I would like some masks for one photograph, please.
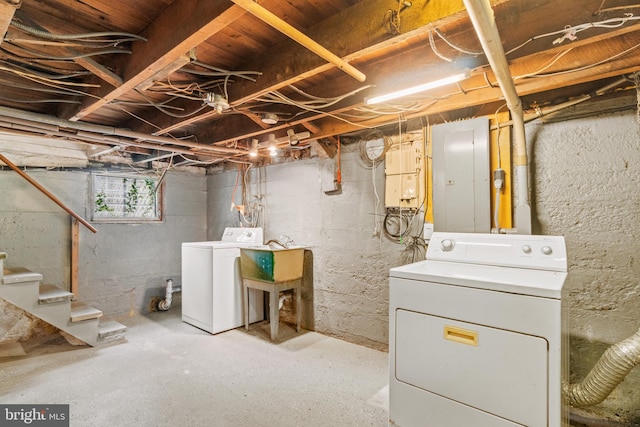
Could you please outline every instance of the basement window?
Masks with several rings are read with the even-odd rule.
[[[107,174],[92,174],[92,204],[93,212],[92,217],[93,221],[126,222],[157,221],[162,220],[161,209],[161,188],[157,188],[159,179],[154,177],[135,175]]]

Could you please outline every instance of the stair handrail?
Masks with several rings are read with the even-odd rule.
[[[0,161],[1,161],[25,179],[44,194],[46,196],[87,228],[94,233],[97,233],[97,229],[94,227],[78,214],[68,207],[60,200],[30,176],[13,163],[2,154],[0,152]]]

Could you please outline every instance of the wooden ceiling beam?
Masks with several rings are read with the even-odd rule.
[[[640,49],[640,30],[632,33],[624,31],[615,38],[615,45],[620,51],[613,51],[612,41],[599,35],[594,43],[583,42],[565,46],[563,50],[568,50],[554,67],[549,67],[544,73],[561,72],[544,77],[515,78],[516,89],[521,97],[537,93],[556,90],[563,87],[572,86],[639,71],[640,64],[637,60],[637,53]],[[462,91],[452,86],[433,90],[421,96],[426,106],[420,110],[402,113],[407,118],[436,114],[503,101],[503,95],[496,83],[492,88],[486,81],[496,81],[488,65],[474,69],[471,77],[460,84]],[[330,114],[337,114],[363,105],[364,97],[367,92],[349,99],[323,114],[313,114],[298,120],[272,127],[268,132],[279,132],[292,126],[313,122],[314,129],[313,138],[321,138],[361,130],[362,127],[332,118]],[[427,55],[426,51],[415,50],[412,55],[402,55],[362,69],[368,74],[373,75],[375,71],[390,81],[402,82],[427,80],[433,72],[433,67],[426,66],[418,59]],[[232,125],[228,128],[215,128],[206,134],[200,135],[198,140],[222,145],[247,137],[259,137],[267,132],[259,128],[246,132],[246,126]],[[561,52],[554,48],[547,52],[537,53],[511,61],[510,69],[513,76],[524,76],[540,69]],[[379,117],[359,124],[363,126],[379,126],[397,119],[397,115]],[[343,81],[331,81],[332,86],[339,85],[345,91],[349,90],[349,84],[354,85],[349,78]],[[625,51],[625,55],[607,61],[607,56],[612,56]],[[309,90],[314,93],[320,93],[327,88],[317,87]],[[564,64],[570,64],[578,71],[568,72]],[[245,129],[244,134],[238,134],[238,129]]]
[[[168,6],[162,14],[152,22],[142,34],[148,41],[144,42],[136,42],[132,47],[132,53],[122,67],[123,84],[117,87],[103,85],[90,97],[86,97],[81,107],[78,111],[73,112],[69,120],[78,121],[125,94],[177,61],[186,53],[215,34],[246,13],[241,7],[225,2],[205,0],[177,1]]]
[[[542,92],[551,91],[558,88],[586,82],[591,82],[606,78],[627,74],[640,71],[640,65],[632,58],[621,59],[586,70],[557,76],[553,78],[530,79],[516,84],[516,89],[520,97]],[[418,111],[407,112],[402,115],[406,119],[441,114],[446,112],[465,109],[471,107],[493,103],[504,102],[503,95],[499,88],[486,87],[465,93],[460,92],[437,101],[425,108]],[[313,136],[319,138],[331,135],[336,135],[353,132],[361,129],[350,124],[328,117],[314,121],[322,130]],[[379,126],[397,121],[397,115],[391,118],[387,115],[360,124],[370,126]],[[480,83],[476,76],[475,82]],[[576,96],[583,95],[576,92]]]
[[[21,6],[22,0],[0,0],[0,44],[2,44],[3,39],[8,30],[10,24],[12,20],[17,9]]]
[[[390,9],[390,0],[364,0],[338,14],[305,30],[305,34],[338,56],[351,63],[363,60],[367,57],[397,46],[410,39],[427,34],[435,26],[447,24],[468,18],[462,0],[434,0],[414,5],[404,10],[400,17],[400,33],[393,33],[392,25],[388,22]],[[229,86],[229,101],[231,106],[239,106],[270,91],[274,91],[332,69],[334,65],[330,64],[295,41],[288,39],[252,59],[242,67],[263,72],[256,82],[240,81]],[[159,131],[143,124],[138,124],[136,128],[141,132],[167,133],[211,118],[216,112],[208,111],[184,120],[168,117],[159,113],[144,119],[159,127]],[[510,0],[492,0],[491,4],[500,4]]]
[[[73,61],[88,71],[94,74],[102,80],[108,83],[114,87],[120,87],[123,83],[123,79],[118,75],[89,57],[78,57]],[[72,54],[76,54],[76,52],[70,50],[69,53]]]

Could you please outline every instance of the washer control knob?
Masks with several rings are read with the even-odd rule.
[[[528,245],[523,245],[522,247],[522,251],[527,254],[530,254],[532,252],[532,248]]]
[[[449,239],[445,239],[441,241],[441,247],[443,251],[447,252],[452,250],[455,246],[455,242]]]
[[[541,249],[542,253],[546,255],[551,255],[552,253],[553,252],[551,247],[547,246],[543,246]]]

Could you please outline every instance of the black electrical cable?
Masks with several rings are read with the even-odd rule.
[[[386,213],[383,223],[383,230],[387,236],[393,239],[399,239],[409,234],[410,231],[409,226],[409,220],[410,216],[405,215],[401,215],[398,213],[392,212]]]

